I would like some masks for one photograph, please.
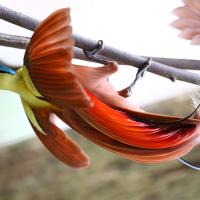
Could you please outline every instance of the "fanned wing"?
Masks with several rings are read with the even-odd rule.
[[[43,109],[41,109],[31,108],[26,102],[22,101],[25,110],[31,124],[37,136],[50,152],[60,160],[66,164],[72,167],[76,168],[87,167],[89,164],[89,159],[87,155],[83,152],[77,144],[73,141],[60,129],[50,120],[51,112],[47,110]]]
[[[73,50],[72,29],[70,25],[70,10],[67,8],[56,11],[52,14],[39,25],[36,29],[32,37],[28,47],[25,54],[24,61],[25,66],[27,67],[30,78],[38,92],[50,102],[59,107],[86,107],[91,106],[91,102],[89,98],[86,94],[82,86],[79,81],[74,74],[73,69],[71,62],[73,55]]]
[[[167,161],[175,159],[184,155],[190,151],[198,142],[198,137],[195,137],[187,141],[182,144],[175,147],[156,149],[140,148],[123,143],[120,141],[108,136],[96,129],[90,125],[85,121],[81,119],[79,115],[73,111],[67,111],[62,113],[63,114],[58,116],[68,124],[76,131],[80,134],[82,135],[96,144],[108,150],[128,159],[140,162],[147,163],[154,163]]]
[[[192,44],[200,44],[200,1],[198,0],[186,0],[184,1],[185,5],[184,6],[176,8],[174,11],[174,13],[177,17],[178,15],[178,19],[172,23],[172,27],[173,26],[176,28],[181,30],[180,37],[190,40]]]
[[[175,147],[184,143],[190,140],[195,137],[199,137],[199,120],[187,120],[181,123],[176,123],[172,124],[168,123],[164,124],[164,121],[169,121],[171,118],[171,122],[174,121],[180,120],[180,118],[174,117],[162,116],[150,114],[143,112],[132,111],[127,109],[120,110],[120,108],[117,110],[105,104],[92,95],[88,93],[93,101],[94,105],[93,107],[86,110],[78,109],[76,111],[85,121],[97,129],[101,132],[123,143],[140,148],[155,149],[159,149],[166,148]],[[163,124],[156,124],[153,122],[149,121],[149,119],[157,119],[163,121]],[[135,114],[140,115],[141,113],[140,120],[143,119],[143,122],[139,122]]]

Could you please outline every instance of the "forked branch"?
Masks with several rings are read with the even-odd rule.
[[[153,73],[167,78],[173,81],[178,80],[188,82],[188,83],[199,84],[200,80],[200,75],[195,73],[190,72],[182,69],[177,68],[185,63],[183,68],[195,69],[199,69],[200,64],[199,61],[194,61],[193,59],[190,63],[188,60],[170,59],[154,58],[151,65],[148,69],[148,71]],[[100,56],[105,56],[103,57],[119,62],[117,63],[133,66],[139,68],[146,61],[146,57],[134,55],[129,53],[107,45],[104,45],[104,49],[100,52]],[[36,19],[32,18],[28,16],[10,9],[1,5],[0,6],[0,19],[1,19],[29,30],[34,30],[40,22]],[[85,60],[81,49],[90,50],[96,47],[97,41],[85,38],[77,34],[73,34],[74,39],[76,48],[74,49],[76,58],[80,58]],[[15,41],[9,40],[7,42],[7,46],[11,46],[13,41],[13,47],[20,48],[16,45],[20,45],[16,43],[17,39],[22,39],[20,41],[22,46],[21,47],[25,48],[28,42],[28,38],[23,38],[16,36]],[[1,45],[5,45],[5,41],[1,41]],[[192,63],[192,66],[188,66]]]

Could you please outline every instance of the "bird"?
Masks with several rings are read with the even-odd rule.
[[[103,66],[97,67],[93,67],[73,64],[73,51],[74,43],[72,35],[72,28],[70,24],[70,8],[63,8],[54,12],[43,21],[39,25],[35,30],[28,46],[25,52],[23,66],[16,71],[10,70],[5,67],[0,68],[0,89],[4,90],[8,90],[19,94],[26,114],[33,129],[40,140],[53,155],[66,164],[75,168],[82,168],[90,166],[90,160],[86,153],[80,148],[78,144],[74,141],[57,126],[55,120],[56,116],[78,133],[94,143],[124,158],[141,163],[158,163],[176,159],[186,154],[195,146],[199,143],[199,133],[200,121],[198,117],[193,119],[183,118],[175,116],[169,116],[146,112],[134,104],[118,92],[109,81],[108,77],[118,71],[118,64],[112,61],[106,62]]]

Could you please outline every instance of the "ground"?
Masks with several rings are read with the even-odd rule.
[[[200,186],[200,172],[187,168],[177,161],[172,161],[167,163],[150,165],[139,164],[119,157],[96,146],[77,134],[70,131],[74,138],[91,157],[91,165],[88,169],[76,170],[70,168],[63,164],[52,156],[43,146],[37,138],[31,139],[12,146],[1,148],[0,155],[0,200],[87,200],[152,200],[196,200],[200,199],[199,184]],[[181,97],[179,99],[167,101],[157,105],[165,105],[165,110],[156,109],[161,112],[166,113],[176,113],[183,115],[189,111],[183,111],[183,103],[186,99]],[[192,152],[190,157],[196,164],[200,163],[199,158],[200,148]],[[180,111],[176,112],[171,104],[176,104],[175,108]],[[153,106],[147,109],[153,109]]]

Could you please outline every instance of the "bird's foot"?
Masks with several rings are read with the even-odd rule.
[[[94,61],[105,65],[108,64],[108,61],[103,59],[96,56],[97,53],[98,55],[99,51],[100,51],[104,48],[103,44],[103,40],[99,40],[97,45],[94,49],[90,51],[86,50],[83,50],[84,53],[87,58]]]
[[[134,86],[138,80],[144,76],[144,74],[146,71],[151,65],[151,58],[147,58],[147,62],[146,60],[145,62],[138,70],[135,77],[134,81],[127,87],[118,92],[118,94],[124,97],[130,97],[132,95],[132,91]]]

